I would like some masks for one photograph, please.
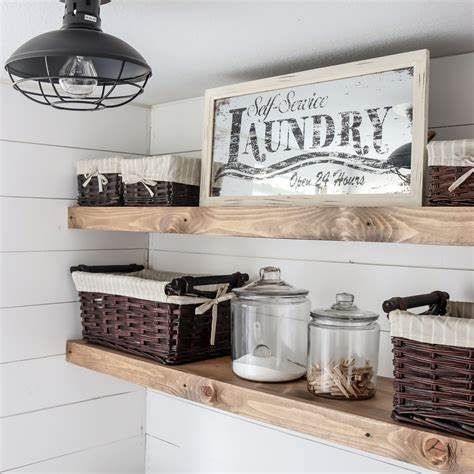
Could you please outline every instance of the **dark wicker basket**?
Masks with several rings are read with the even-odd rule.
[[[163,181],[159,181],[156,185],[147,187],[153,192],[153,197],[145,186],[140,182],[133,184],[124,184],[123,190],[124,206],[199,206],[199,186]]]
[[[394,359],[395,388],[393,418],[398,421],[407,422],[440,430],[474,439],[474,348],[464,348],[422,343],[402,338],[392,338]]]
[[[219,303],[216,336],[214,347],[210,345],[211,319],[210,312],[197,316],[193,313],[198,305],[183,305],[169,304],[120,296],[98,293],[80,292],[83,334],[83,338],[88,342],[127,352],[132,354],[149,358],[165,364],[178,364],[227,355],[230,353],[230,302]]]
[[[468,166],[429,166],[428,171],[427,201],[429,205],[436,206],[474,206],[474,173],[457,188],[451,192],[447,189],[453,184],[452,183],[472,168]]]
[[[211,332],[212,320],[211,309],[200,315],[195,315],[195,309],[201,304],[172,304],[109,294],[80,291],[83,337],[88,342],[108,347],[151,359],[168,365],[181,364],[230,354],[231,328],[230,301],[223,301],[217,305],[215,342],[211,346]],[[193,286],[224,283],[229,283],[230,288],[243,285],[249,275],[237,273],[232,275],[211,277],[184,277],[173,280],[167,287],[167,293],[173,295],[212,296],[206,292],[195,290]],[[81,266],[70,270],[76,270],[98,272],[94,267]],[[123,272],[124,268],[109,271],[107,267],[98,267],[100,272],[116,271]]]
[[[81,174],[77,175],[78,195],[77,203],[81,206],[118,206],[122,204],[122,180],[120,174],[116,173],[102,173],[107,178],[108,182],[102,186],[102,190],[100,192],[98,178],[94,176],[85,187],[83,185],[86,180],[85,176]]]
[[[460,347],[425,343],[401,337],[392,337],[394,362],[394,393],[392,418],[398,421],[418,425],[474,439],[474,347]],[[384,303],[384,310],[405,309],[428,304],[432,307],[425,314],[445,314],[447,293],[435,292],[431,294],[405,298],[394,298]]]

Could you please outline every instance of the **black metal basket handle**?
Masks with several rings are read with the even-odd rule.
[[[186,276],[175,278],[165,286],[165,293],[168,295],[182,296],[189,295],[211,298],[215,298],[216,292],[214,291],[205,291],[196,289],[197,286],[223,284],[229,284],[229,289],[232,290],[233,288],[240,287],[249,280],[249,274],[237,272],[230,275],[208,276],[195,277],[193,276]]]
[[[429,306],[428,311],[420,314],[442,315],[446,314],[446,309],[449,298],[449,294],[441,291],[435,291],[430,293],[404,297],[395,297],[383,302],[382,307],[387,314],[398,309],[403,310],[423,306]]]
[[[128,273],[140,271],[144,269],[144,265],[131,264],[127,265],[105,265],[101,266],[99,265],[95,266],[83,265],[73,266],[69,268],[71,273],[78,271],[93,273]]]

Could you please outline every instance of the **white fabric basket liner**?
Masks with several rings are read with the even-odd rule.
[[[427,145],[428,157],[428,166],[474,166],[474,139],[460,139],[458,140],[453,140],[433,141]]]
[[[122,179],[125,184],[134,184],[144,180],[163,181],[172,182],[196,186],[200,185],[200,178],[201,160],[196,158],[187,157],[179,155],[169,155],[153,156],[135,159],[128,159],[122,161],[121,169]]]
[[[190,274],[159,271],[148,269],[142,271],[125,274],[99,273],[94,273],[77,271],[72,273],[72,277],[76,288],[78,292],[93,292],[124,296],[158,302],[185,305],[200,304],[210,300],[208,298],[187,296],[169,296],[165,294],[165,287],[172,279]],[[203,285],[195,288],[200,290],[215,291],[225,285]]]
[[[470,348],[474,347],[474,303],[460,302],[454,302],[448,301],[447,315],[443,316],[435,315],[418,315],[407,311],[397,310],[390,312],[389,316],[391,327],[391,336],[396,337],[409,339],[425,343],[445,345]]]
[[[76,171],[77,175],[88,175],[97,172],[104,174],[105,173],[121,173],[121,163],[124,157],[118,156],[113,157],[96,159],[81,160],[76,162]]]

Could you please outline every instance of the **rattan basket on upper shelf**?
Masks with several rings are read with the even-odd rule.
[[[384,302],[384,309],[389,312],[393,349],[394,375],[394,387],[395,391],[392,416],[395,420],[427,427],[474,439],[474,303],[456,302],[448,301],[449,295],[442,292],[434,292],[429,294],[405,298],[395,298]],[[429,304],[430,308],[426,313],[416,314],[407,309]]]
[[[77,182],[78,196],[77,201],[80,206],[118,206],[122,204],[122,188],[121,167],[122,156],[98,159],[81,160],[76,163]]]
[[[123,190],[124,206],[199,206],[200,159],[177,155],[162,155],[142,158],[123,160],[121,170],[124,185]]]
[[[462,140],[440,141],[434,141],[428,144],[427,148],[428,152],[428,170],[427,203],[433,206],[474,206],[474,139],[464,139]]]

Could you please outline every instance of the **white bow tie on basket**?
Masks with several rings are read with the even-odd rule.
[[[456,189],[470,177],[474,172],[474,160],[473,156],[465,155],[460,158],[464,160],[464,165],[467,166],[471,166],[471,168],[464,173],[457,179],[452,183],[448,189],[449,192],[453,192]]]
[[[154,197],[154,193],[151,187],[155,186],[158,182],[154,180],[138,174],[127,174],[127,176],[125,180],[125,184],[128,184],[141,183],[145,188],[150,195],[150,197]]]
[[[232,292],[228,292],[229,288],[229,284],[226,284],[218,289],[217,293],[215,298],[209,299],[201,305],[195,309],[195,315],[202,315],[212,307],[212,317],[211,328],[210,343],[212,346],[215,345],[216,330],[217,323],[218,309],[218,304],[231,299],[236,295]]]
[[[107,177],[96,169],[94,171],[87,173],[83,175],[85,179],[84,183],[82,185],[85,189],[92,179],[93,178],[97,178],[99,191],[101,194],[103,191],[103,186],[107,185],[108,181]]]

